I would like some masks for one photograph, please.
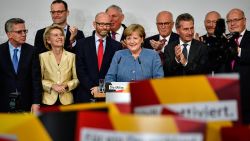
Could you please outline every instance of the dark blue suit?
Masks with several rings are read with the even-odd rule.
[[[34,45],[37,49],[38,54],[39,53],[42,53],[47,51],[49,50],[45,47],[43,39],[43,35],[45,31],[46,28],[45,28],[38,30],[35,36],[35,40]],[[69,30],[70,26],[67,27],[67,32],[65,40],[64,47],[67,51],[74,53],[75,53],[75,47],[70,47],[70,36],[71,34]],[[86,38],[85,37],[82,31],[80,30],[79,29],[76,36],[76,40],[78,40],[82,38]]]
[[[40,65],[37,54],[35,52],[34,47],[26,43],[21,46],[21,51],[17,73],[17,75],[15,72],[10,55],[8,42],[7,42],[0,45],[0,91],[1,89],[0,98],[0,112],[8,112],[9,110],[9,94],[16,91],[16,90],[20,92],[21,93],[20,100],[20,108],[21,110],[30,111],[32,103],[33,104],[40,104],[41,100],[42,89],[41,80]]]
[[[98,63],[96,49],[95,41],[95,37],[94,35],[84,39],[78,40],[76,47],[76,69],[78,78],[80,82],[77,95],[76,94],[75,101],[78,102],[90,102],[90,99],[94,97],[91,95],[90,90],[92,87],[100,85],[99,84],[99,79],[104,79],[106,74],[108,70],[114,54],[116,51],[122,49],[122,44],[114,40],[109,37],[106,38],[106,45],[104,54],[102,64],[100,71],[99,71],[98,67]]]

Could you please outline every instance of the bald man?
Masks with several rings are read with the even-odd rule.
[[[248,124],[250,124],[250,108],[249,104],[250,100],[250,89],[249,85],[250,79],[250,32],[246,28],[246,18],[244,12],[240,9],[235,9],[237,8],[230,10],[227,15],[227,21],[226,21],[228,28],[229,33],[235,32],[239,32],[240,36],[237,40],[239,46],[238,47],[238,56],[236,60],[235,64],[233,68],[233,71],[239,72],[240,76],[240,86],[242,109],[243,119],[243,123]]]
[[[75,100],[77,102],[95,102],[96,99],[93,97],[94,91],[99,84],[99,79],[104,79],[107,72],[109,68],[112,58],[114,54],[117,50],[122,49],[122,47],[120,43],[114,40],[112,40],[110,36],[107,36],[110,31],[111,24],[111,20],[109,15],[105,12],[101,12],[96,15],[94,22],[93,20],[93,25],[95,29],[95,33],[91,36],[86,38],[87,39],[82,39],[78,41],[76,47],[77,47],[76,54],[76,70],[77,74],[80,84]],[[100,52],[102,56],[100,60]]]
[[[206,44],[208,48],[208,60],[209,58],[208,67],[208,73],[212,74],[217,73],[231,72],[230,71],[230,70],[227,64],[224,60],[226,59],[224,58],[222,58],[221,52],[218,51],[219,48],[216,45],[218,44],[218,40],[215,35],[216,22],[221,18],[221,15],[216,11],[211,11],[206,14],[204,22],[204,25],[207,32],[206,34],[200,37],[200,40]]]

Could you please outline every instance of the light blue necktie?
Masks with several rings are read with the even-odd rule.
[[[13,60],[13,65],[16,73],[17,73],[18,65],[18,56],[17,55],[18,49],[14,49],[13,59],[12,62]]]

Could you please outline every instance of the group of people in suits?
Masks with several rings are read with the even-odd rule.
[[[91,36],[85,38],[83,32],[76,27],[68,25],[67,20],[69,13],[68,6],[66,2],[62,0],[54,0],[50,5],[53,24],[45,28],[38,30],[35,39],[34,47],[26,43],[26,34],[28,31],[25,27],[25,21],[19,18],[13,18],[7,21],[5,25],[5,30],[8,37],[8,41],[0,45],[0,80],[0,87],[2,90],[0,97],[0,112],[10,112],[9,107],[12,101],[11,94],[16,93],[17,106],[24,111],[30,111],[35,112],[39,109],[40,105],[71,104],[74,102],[95,102],[94,94],[98,93],[99,79],[105,79],[106,82],[117,81],[133,81],[147,79],[182,75],[207,74],[209,59],[209,49],[204,42],[207,36],[214,36],[214,29],[217,21],[221,16],[214,11],[207,14],[204,23],[208,33],[197,40],[194,37],[194,19],[191,14],[186,13],[179,15],[174,23],[172,12],[166,11],[160,11],[156,17],[156,24],[159,34],[146,38],[145,32],[143,26],[136,24],[129,25],[128,27],[122,24],[124,16],[120,7],[113,5],[107,8],[105,12],[101,12],[97,14],[93,23],[95,30]],[[231,9],[227,15],[227,23],[229,32],[240,32],[239,45],[237,49],[238,53],[236,57],[236,66],[240,74],[242,100],[243,104],[243,118],[246,123],[250,123],[250,109],[246,104],[249,98],[249,89],[246,83],[250,81],[250,62],[249,39],[250,33],[246,29],[246,19],[243,11],[239,9]],[[174,25],[177,33],[172,32]]]

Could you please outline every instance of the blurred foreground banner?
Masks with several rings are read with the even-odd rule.
[[[168,114],[169,113],[191,119],[194,119],[202,121],[207,122],[209,127],[212,127],[219,132],[221,127],[227,126],[231,126],[234,124],[241,124],[240,90],[239,79],[237,75],[226,75],[215,77],[199,75],[199,76],[172,77],[161,79],[150,80],[146,81],[142,81],[135,83],[130,83],[131,101],[131,106],[133,113],[137,114],[156,115]],[[207,140],[212,140],[214,141],[221,140],[219,135],[215,135],[207,131]]]
[[[29,114],[0,114],[0,141],[52,141],[52,140],[42,124],[41,123],[36,117],[36,116]]]

